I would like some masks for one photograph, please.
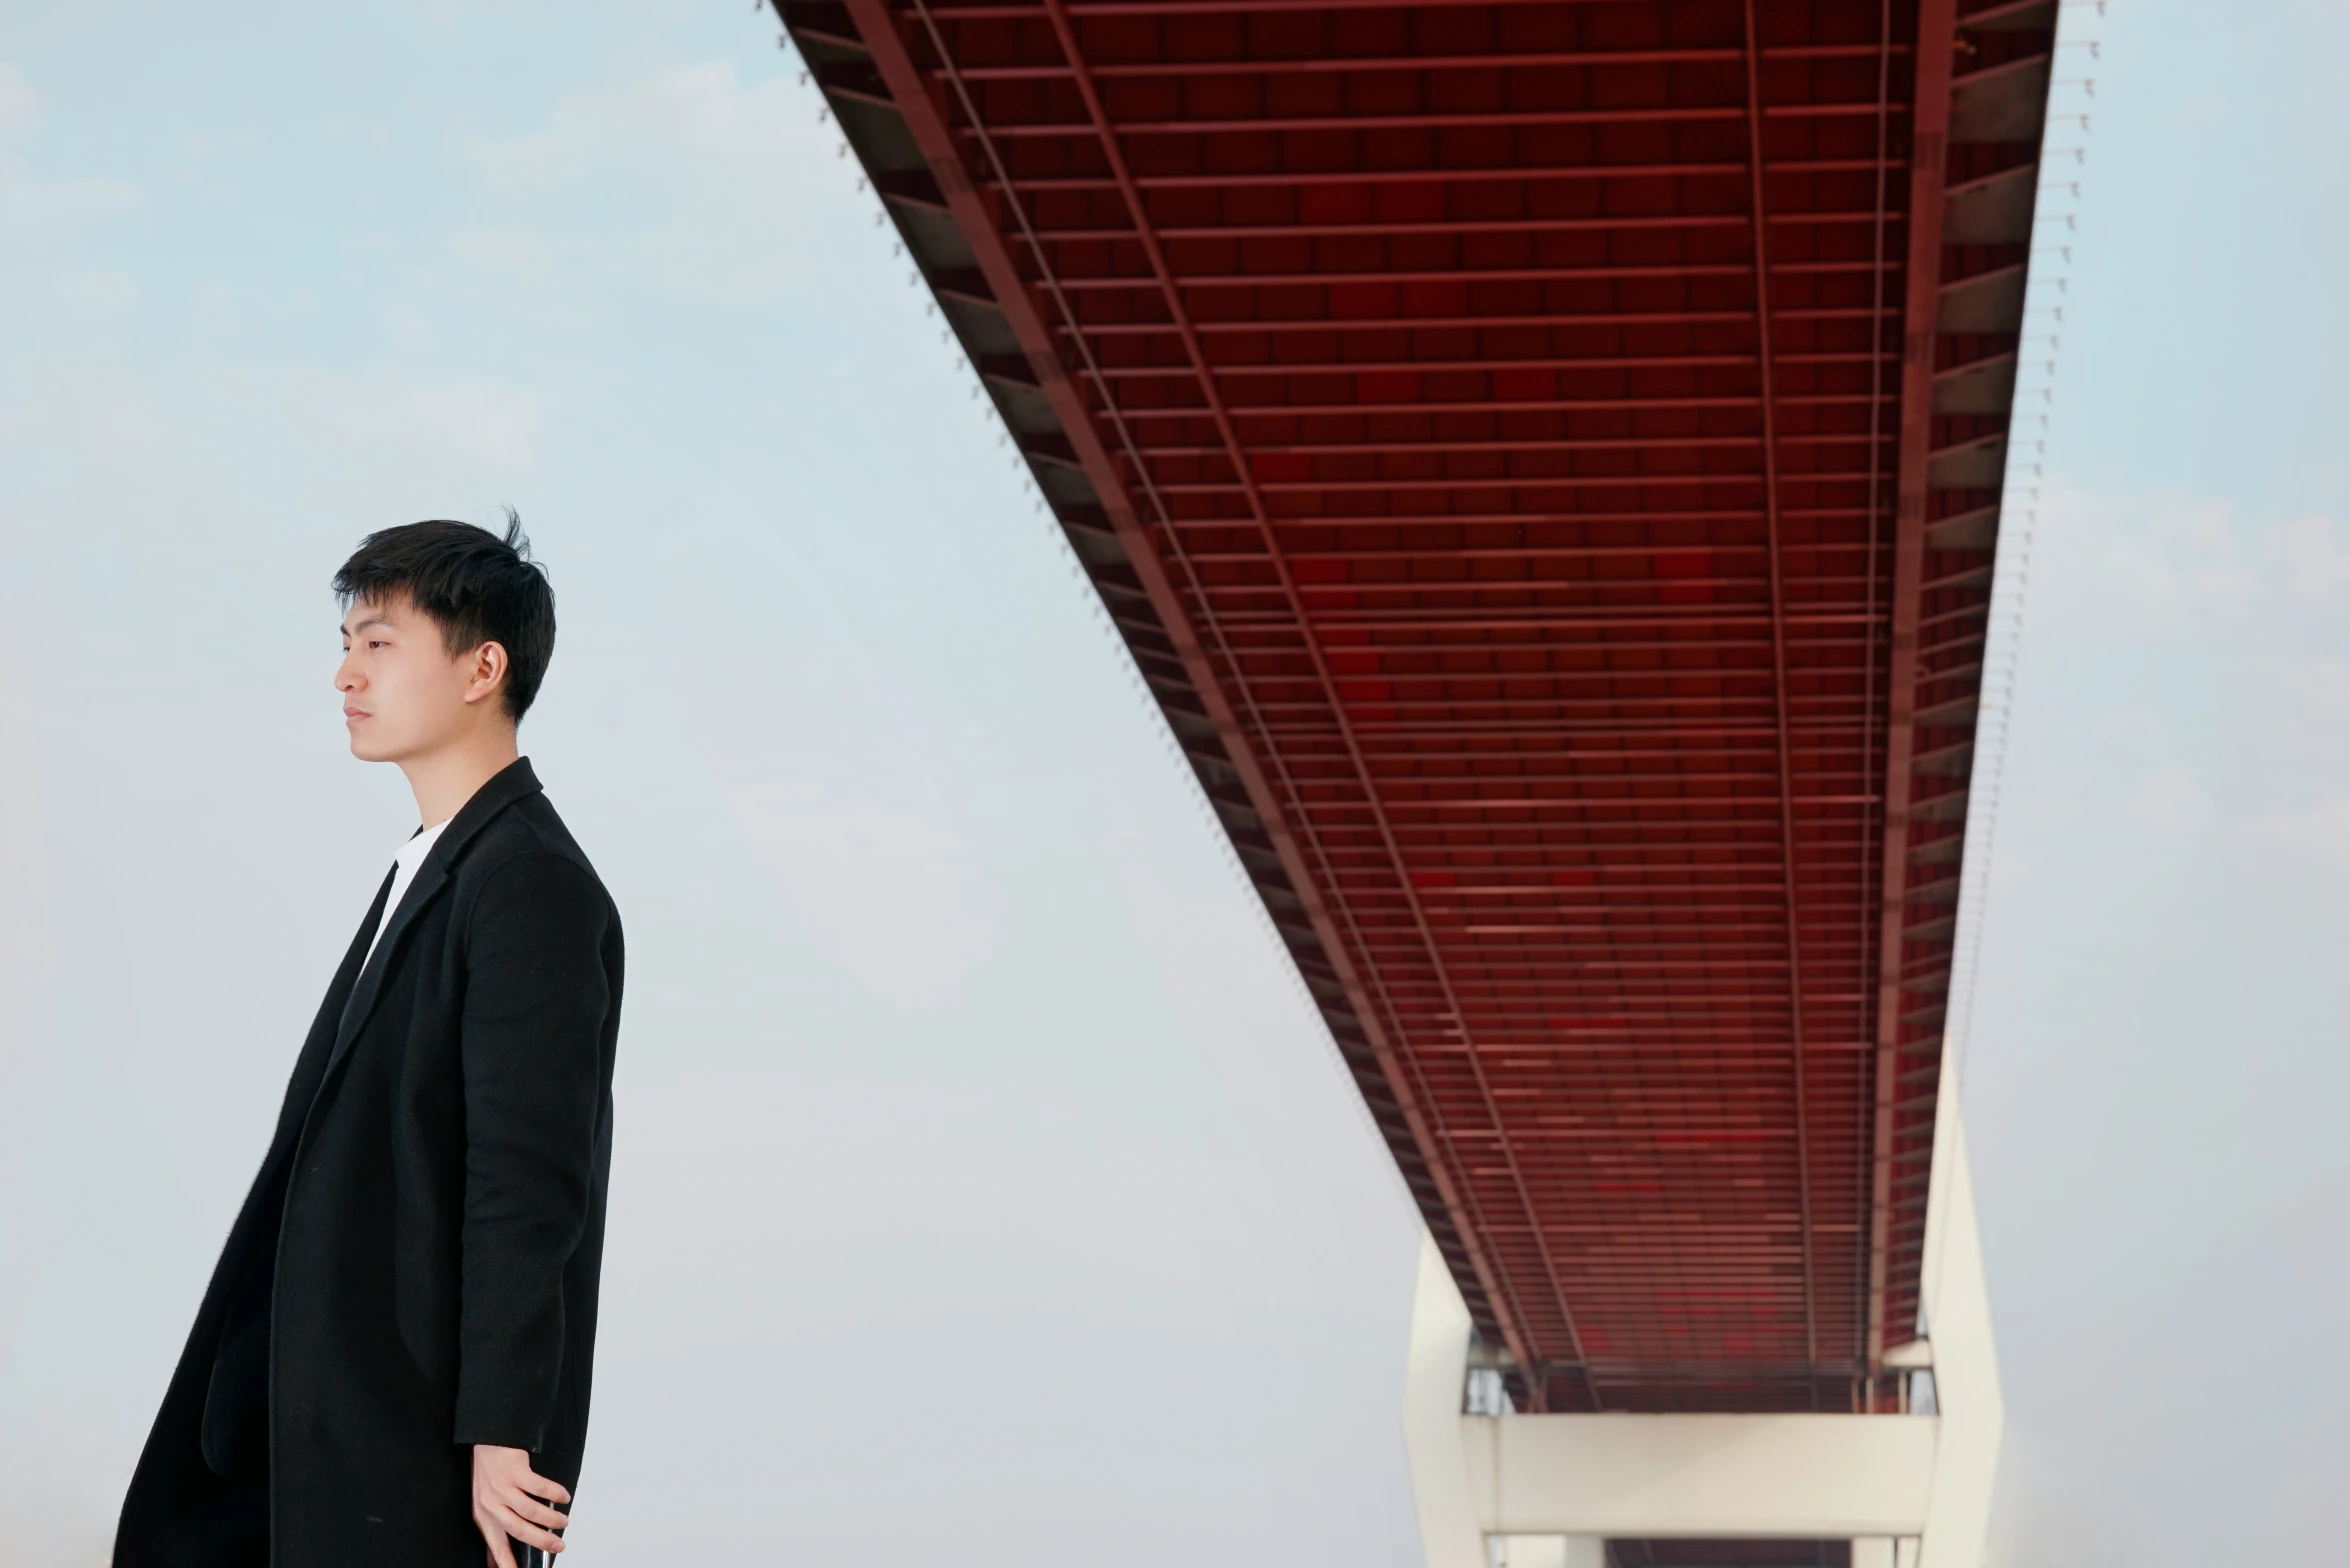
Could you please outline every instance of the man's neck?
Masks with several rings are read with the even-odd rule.
[[[450,819],[486,782],[517,760],[519,754],[515,732],[510,728],[502,728],[400,763],[416,799],[421,827],[430,828]]]

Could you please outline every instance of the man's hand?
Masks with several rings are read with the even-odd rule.
[[[557,1532],[567,1524],[567,1517],[556,1505],[567,1507],[571,1495],[561,1486],[532,1472],[527,1450],[476,1443],[473,1448],[473,1517],[486,1542],[491,1568],[516,1568],[508,1536],[551,1553],[562,1553],[566,1544]]]

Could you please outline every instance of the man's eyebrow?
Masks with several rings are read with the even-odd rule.
[[[379,614],[370,614],[353,623],[346,623],[338,629],[346,636],[369,626],[378,626],[388,629],[396,629],[392,623]]]

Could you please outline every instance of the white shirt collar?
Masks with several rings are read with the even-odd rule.
[[[453,817],[418,832],[403,844],[396,854],[393,882],[385,900],[375,933],[371,939],[368,955],[369,961],[390,920],[399,907],[423,860]]]

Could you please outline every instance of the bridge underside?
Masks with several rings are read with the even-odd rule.
[[[780,13],[1216,806],[1417,1198],[1491,1363],[1525,1411],[1856,1412],[1897,1402],[1886,1351],[1913,1339],[1977,701],[2057,6],[2041,0],[779,0]],[[1671,1563],[1675,1548],[1618,1544],[1624,1563]]]
[[[1731,1563],[1743,1568],[1850,1568],[1851,1549],[1848,1541],[1765,1540],[1755,1541],[1666,1540],[1619,1540],[1608,1542],[1607,1568],[1720,1568]]]

